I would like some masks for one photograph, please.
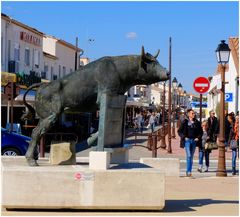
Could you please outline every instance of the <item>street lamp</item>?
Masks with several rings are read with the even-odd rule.
[[[181,98],[181,93],[183,89],[183,87],[181,83],[180,82],[178,86],[179,100],[179,108],[181,104],[180,102]]]
[[[162,136],[161,143],[160,147],[164,149],[166,149],[166,145],[165,134],[166,129],[165,126],[165,100],[166,88],[165,90],[166,86],[166,82],[163,82],[163,93],[162,102],[163,100],[162,104],[163,102],[162,118]]]
[[[221,74],[222,86],[220,96],[220,124],[219,143],[218,148],[219,146],[218,166],[216,176],[221,176],[219,177],[227,176],[226,168],[225,155],[225,143],[224,145],[225,139],[225,72],[226,64],[228,63],[230,54],[230,50],[228,44],[225,43],[225,40],[222,40],[220,44],[218,46],[216,50],[217,61],[219,64],[221,70]]]
[[[184,90],[183,94],[184,98],[183,105],[185,110],[186,102],[186,96],[187,94],[185,90]]]
[[[175,91],[177,87],[178,82],[175,76],[172,81],[173,91],[173,110],[172,108],[173,121],[172,134],[172,138],[176,138],[175,129],[175,119],[176,115],[175,112],[176,114],[175,107]]]

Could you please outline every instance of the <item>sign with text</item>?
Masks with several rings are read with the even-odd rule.
[[[203,77],[199,77],[197,78],[196,78],[193,84],[193,86],[196,92],[200,93],[201,94],[205,93],[209,90],[210,84],[209,80],[207,78]]]
[[[20,34],[20,39],[28,43],[33,44],[37,46],[41,46],[41,39],[29,33],[21,31]]]
[[[225,93],[225,102],[233,102],[233,93]]]

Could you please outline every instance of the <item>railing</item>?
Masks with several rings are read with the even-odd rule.
[[[152,133],[142,133],[134,132],[133,134],[135,137],[135,145],[133,146],[137,146],[145,148],[152,152],[152,157],[155,158],[157,157],[157,150],[162,147],[161,146],[157,146],[158,141],[159,141],[164,137],[166,136],[168,132],[167,129],[168,126],[166,124],[164,127],[160,127],[162,128],[156,130]],[[138,136],[145,137],[143,136],[147,137],[147,146],[142,145],[138,144],[137,143],[137,138]]]

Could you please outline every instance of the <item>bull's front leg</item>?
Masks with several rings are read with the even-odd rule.
[[[98,139],[97,150],[100,151],[104,151],[105,148],[108,148],[121,147],[123,142],[124,130],[124,111],[126,99],[126,97],[127,96],[110,93],[105,92],[101,94],[100,101],[100,115],[99,122]]]
[[[38,125],[33,131],[32,136],[31,134],[32,140],[29,144],[29,146],[27,152],[25,156],[30,167],[31,166],[38,166],[37,162],[38,158],[38,153],[39,155],[38,149],[38,145],[40,142],[41,137],[51,128],[56,121],[57,119],[57,115],[55,114],[53,114],[48,117],[44,119],[39,121]]]
[[[107,94],[100,91],[98,93],[97,103],[100,109],[99,114],[99,121],[98,134],[97,151],[104,151],[104,146],[106,138],[105,127],[106,122],[107,102]]]

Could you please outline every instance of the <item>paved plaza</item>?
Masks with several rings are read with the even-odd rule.
[[[239,216],[239,177],[231,175],[231,151],[226,152],[226,165],[228,176],[226,177],[216,177],[218,150],[213,151],[210,156],[210,165],[209,172],[205,173],[201,173],[197,172],[198,160],[198,150],[196,149],[193,168],[193,177],[191,178],[185,177],[185,150],[179,147],[179,138],[177,135],[176,139],[172,139],[172,154],[167,153],[168,150],[158,149],[158,158],[180,158],[180,177],[166,177],[165,202],[165,208],[160,211],[110,211],[98,210],[94,211],[72,210],[25,210],[9,211],[3,210],[1,215],[37,216],[35,215],[44,216],[64,216],[95,215],[100,216],[119,215],[123,216],[128,215],[135,215],[140,216],[145,215],[158,216],[214,216]],[[141,157],[151,157],[152,155],[151,151],[142,147],[133,147],[130,151],[130,162],[138,162]],[[147,137],[137,137],[138,142],[140,141],[142,145],[147,145]],[[90,150],[86,150],[77,154],[77,156],[87,157]],[[135,136],[131,136],[127,139],[130,143],[134,143]],[[168,138],[166,135],[166,142],[168,145]],[[149,184],[151,185],[151,180],[149,180]]]

